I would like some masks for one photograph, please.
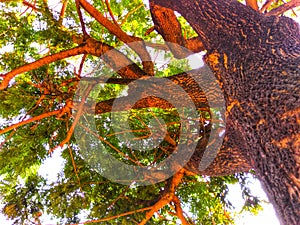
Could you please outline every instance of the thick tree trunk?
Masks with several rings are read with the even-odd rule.
[[[156,0],[151,3],[175,10],[185,17],[197,33],[207,51],[206,61],[210,65],[221,84],[226,101],[227,109],[227,116],[233,126],[232,134],[240,136],[246,144],[239,149],[255,170],[270,200],[273,204],[282,224],[292,225],[299,224],[300,212],[300,103],[300,38],[298,25],[290,19],[283,17],[267,17],[233,0],[225,0],[221,1],[215,0]]]

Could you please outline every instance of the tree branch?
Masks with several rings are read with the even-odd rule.
[[[81,192],[83,193],[83,191],[80,178],[78,174],[78,170],[75,162],[72,150],[73,149],[69,146],[71,145],[68,145],[69,153],[69,154],[71,158],[72,164],[74,171],[75,174],[78,181],[78,184]]]
[[[88,36],[88,34],[86,30],[85,25],[82,14],[80,8],[80,4],[78,0],[75,0],[76,5],[76,9],[78,14],[81,26],[84,38],[87,38]]]
[[[199,86],[200,85],[187,73],[183,73],[179,74],[165,78],[171,80],[175,85],[179,85],[185,92],[178,93],[171,87],[164,86],[158,85],[146,79],[137,81],[136,83],[131,85],[128,90],[128,95],[118,99],[122,99],[123,105],[118,108],[115,105],[113,110],[122,111],[130,110],[132,106],[127,102],[131,102],[132,97],[139,97],[139,101],[134,104],[133,108],[135,109],[151,107],[155,107],[165,109],[170,109],[175,107],[166,100],[154,96],[159,96],[164,92],[166,96],[171,95],[177,96],[178,100],[177,103],[177,107],[186,107],[186,98],[187,96],[194,102],[195,106],[198,110],[206,111],[210,111],[210,109],[207,100],[206,95],[212,95],[215,90],[211,90],[211,92],[204,93]],[[111,99],[101,102],[97,103],[94,107],[86,110],[99,114],[108,112],[112,112],[113,108],[112,107],[115,99]],[[151,92],[153,96],[144,96],[143,92],[135,92],[139,87],[139,85],[147,85],[147,93]],[[113,78],[106,81],[111,84],[110,80],[114,81],[117,83],[121,83],[122,79],[118,82],[119,79],[113,79]],[[124,84],[131,82],[133,80],[124,80]],[[206,84],[199,84],[201,85],[211,85],[211,82]],[[218,101],[216,98],[216,102]]]
[[[138,10],[145,5],[143,4],[145,3],[141,3],[141,4],[132,10],[133,11],[128,12],[122,20],[120,25],[123,25],[126,21],[129,16]]]
[[[18,123],[10,126],[1,130],[0,131],[0,135],[10,131],[24,125],[37,121],[41,120],[48,117],[61,114],[63,110],[63,108],[61,109],[50,112],[44,113],[40,115]]]
[[[181,26],[173,10],[154,4],[151,0],[150,5],[150,9],[154,24],[157,31],[163,37],[167,44],[170,50],[176,58],[185,58],[192,53],[189,51],[184,52],[182,46],[194,52],[199,52],[205,50],[204,46],[198,37],[186,40],[183,36]],[[171,44],[175,43],[176,45]]]
[[[67,8],[68,2],[68,0],[65,0],[63,3],[60,14],[58,23],[61,25],[62,25],[65,14]]]
[[[105,0],[105,4],[110,15],[110,16],[112,19],[115,25],[116,24],[118,26],[119,26],[117,22],[111,9],[110,4],[108,0]]]
[[[268,9],[275,0],[267,0],[262,7],[261,6],[260,12],[263,13]]]
[[[48,56],[42,58],[36,61],[17,68],[8,73],[0,76],[4,79],[0,84],[0,90],[3,90],[8,87],[9,83],[15,76],[38,68],[44,65],[73,56],[84,54],[91,54],[99,57],[104,54],[109,53],[103,59],[113,70],[118,72],[122,77],[129,78],[137,78],[147,75],[143,71],[126,56],[112,47],[108,45],[90,38],[80,46],[67,50]]]
[[[91,134],[95,137],[97,138],[102,142],[106,144],[119,154],[123,157],[130,161],[139,166],[143,166],[140,162],[134,159],[133,159],[127,155],[117,148],[104,138],[103,137],[99,135],[95,132],[91,130],[87,127],[81,124],[78,125],[81,126],[86,132]]]
[[[31,8],[36,11],[38,11],[38,8],[33,4],[25,0],[22,2],[22,3],[27,6]]]
[[[118,215],[105,218],[96,220],[91,220],[84,222],[76,224],[71,224],[74,225],[87,224],[103,222],[115,219],[126,216],[134,214],[140,212],[146,211],[151,209],[151,207],[147,207],[145,208],[144,208],[128,212],[119,214]]]
[[[84,54],[81,60],[81,61],[78,71],[78,75],[81,77],[82,72],[85,60],[86,60],[87,56],[87,54]]]
[[[227,118],[226,131],[225,137],[222,146],[209,167],[202,171],[199,170],[199,163],[202,159],[210,136],[204,136],[199,143],[193,155],[185,168],[194,173],[206,175],[217,176],[232,174],[238,172],[250,171],[251,167],[249,163],[241,153],[241,150],[247,147],[239,133],[234,130],[230,118]],[[156,93],[161,93],[167,90],[168,95],[176,95],[178,98],[177,107],[185,107],[186,94],[181,96],[179,93],[172,93],[172,89],[164,86],[156,86],[151,83],[147,87],[149,92],[154,94],[151,96],[144,96],[143,93],[137,93],[141,96],[136,96],[138,94],[134,92],[139,86],[131,86],[128,91],[128,95],[120,98],[119,101],[123,103],[118,109],[113,103],[115,99],[111,99],[106,101],[100,102],[90,106],[88,105],[85,109],[87,113],[93,113],[100,114],[108,112],[117,111],[117,112],[130,110],[131,109],[140,109],[150,107],[154,107],[166,109],[171,109],[175,107],[167,101],[156,97]],[[186,93],[193,101],[197,109],[201,111],[211,111],[207,102],[206,96],[214,94],[214,89],[205,93],[195,83],[188,75],[188,73],[184,73],[165,78],[171,80],[183,88]],[[127,102],[131,102],[132,95],[140,99],[132,106]],[[130,83],[132,80],[125,79],[123,84]],[[114,82],[121,83],[121,79],[114,79]],[[212,83],[200,84],[200,85],[211,86]]]
[[[175,205],[175,209],[177,217],[181,220],[182,224],[183,225],[189,225],[189,223],[186,219],[183,213],[183,211],[180,204],[180,200],[176,195],[172,198],[174,199],[172,200]]]
[[[209,136],[207,135],[200,140],[194,153],[190,160],[185,167],[187,170],[197,174],[211,176],[223,176],[242,172],[246,172],[252,169],[251,163],[248,161],[242,153],[249,146],[244,142],[240,133],[234,129],[234,126],[230,118],[227,118],[226,123],[226,130],[222,145],[214,159],[208,167],[204,170],[199,170],[199,163],[203,159],[203,155],[209,140]]]
[[[47,56],[36,61],[17,68],[8,73],[4,75],[2,75],[4,78],[1,83],[0,86],[0,90],[6,89],[9,84],[9,83],[16,75],[36,69],[44,65],[63,59],[84,53],[86,47],[84,46],[80,46],[72,49],[60,52],[53,55]]]
[[[202,159],[210,136],[203,137],[199,143],[191,159],[185,167],[192,172],[199,174],[215,176],[227,175],[239,172],[249,171],[251,168],[250,164],[241,153],[241,150],[247,147],[239,133],[234,130],[230,118],[227,118],[226,131],[225,137],[222,146],[209,167],[202,171],[199,170],[199,163]],[[100,102],[95,105],[87,106],[86,112],[100,114],[108,112],[116,111],[118,112],[133,109],[140,109],[150,107],[155,107],[165,109],[171,109],[175,107],[167,101],[163,99],[155,97],[157,93],[162,93],[167,90],[168,95],[176,95],[178,99],[177,103],[178,103],[177,107],[186,107],[186,95],[180,95],[180,93],[172,93],[172,89],[165,86],[150,86],[154,84],[149,84],[146,89],[154,95],[151,96],[144,96],[143,93],[137,93],[141,96],[135,96],[138,94],[134,92],[131,95],[131,90],[135,91],[138,87],[135,86],[129,87],[128,95],[120,98],[119,101],[123,103],[118,109],[113,103],[115,99],[111,99],[106,101]],[[204,93],[188,75],[188,73],[182,73],[184,74],[179,74],[166,78],[171,80],[184,89],[184,90],[193,101],[197,109],[201,111],[211,111],[207,102],[206,96],[214,94],[214,90]],[[132,106],[127,102],[131,102],[132,95],[140,99]],[[199,84],[202,86],[212,86],[210,82],[205,84]]]
[[[287,11],[296,7],[300,6],[300,0],[291,0],[290,2],[286,3],[283,5],[279,6],[279,7],[274,9],[267,13],[265,14],[268,16],[277,16],[282,14]]]
[[[83,112],[83,107],[88,96],[90,92],[96,83],[91,83],[85,91],[85,92],[82,97],[81,103],[80,103],[78,108],[77,109],[77,113],[71,126],[67,133],[66,137],[59,145],[54,148],[49,150],[49,153],[51,153],[56,149],[59,147],[63,148],[62,147],[69,142],[74,132],[75,128],[77,125]],[[70,107],[72,107],[71,105]]]
[[[109,32],[113,34],[119,39],[125,43],[131,48],[138,54],[142,61],[144,70],[150,75],[154,75],[154,66],[150,56],[143,41],[143,39],[126,34],[119,26],[113,23],[106,18],[95,8],[85,0],[78,0],[83,8],[94,18],[109,31]]]
[[[146,213],[146,215],[145,219],[140,222],[139,225],[145,225],[157,211],[158,211],[173,200],[177,186],[179,185],[184,175],[185,171],[184,169],[180,169],[172,178],[171,183],[169,187],[159,201],[157,202],[152,206],[150,211]]]
[[[115,35],[116,35],[116,37],[125,43],[136,42],[142,41],[142,39],[137,37],[131,36],[130,36],[127,34],[122,30],[121,30],[119,26],[113,23],[103,16],[99,11],[86,1],[84,0],[78,0],[78,1],[84,9],[87,12],[94,18],[102,25],[109,30],[109,32]]]
[[[257,0],[246,0],[246,5],[257,11],[258,11],[259,8],[258,7]]]

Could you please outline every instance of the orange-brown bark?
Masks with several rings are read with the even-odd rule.
[[[144,220],[139,223],[139,225],[145,225],[153,215],[166,205],[170,203],[174,198],[176,189],[177,187],[180,183],[185,173],[185,169],[181,169],[172,177],[169,188],[167,190],[161,198],[152,206],[150,211],[146,213],[146,216]]]
[[[180,24],[173,10],[156,5],[150,2],[151,6],[150,8],[154,24],[157,31],[164,39],[166,41],[169,48],[176,58],[184,58],[193,53],[199,52],[205,50],[204,46],[198,37],[196,37],[189,39],[185,39],[182,34],[182,29]],[[183,51],[184,47],[191,51]],[[177,45],[172,45],[173,42]]]
[[[175,205],[175,209],[177,217],[181,220],[182,225],[189,225],[189,224],[187,220],[184,215],[184,213],[181,206],[180,201],[180,199],[176,196],[174,196],[172,201]]]
[[[58,115],[62,113],[63,109],[59,109],[61,110],[57,110],[45,113],[42,114],[29,119],[23,121],[10,126],[1,130],[0,131],[0,135],[8,132],[22,126],[33,122],[38,121],[51,116]]]
[[[129,78],[139,78],[147,74],[142,70],[127,57],[112,47],[108,45],[90,38],[82,43],[82,44],[77,47],[44,57],[38,60],[33,62],[17,68],[6,74],[1,75],[2,79],[0,85],[0,91],[8,87],[9,83],[14,77],[18,75],[38,68],[44,65],[73,56],[84,54],[89,54],[94,55],[99,57],[104,54],[108,53],[104,61],[122,76]]]
[[[25,6],[27,6],[33,9],[34,10],[38,10],[36,6],[33,4],[25,0],[22,2]]]
[[[275,0],[267,0],[262,7],[261,6],[260,12],[263,13],[267,10],[268,10],[268,9],[271,5],[274,1],[275,3]]]
[[[108,0],[105,0],[105,2],[107,9],[109,12],[109,14],[112,19],[114,23],[114,24],[118,25],[118,23],[115,18],[110,6],[110,4]]]
[[[60,14],[58,23],[61,24],[62,24],[63,20],[65,16],[65,14],[68,4],[68,0],[65,0],[62,5],[61,11]]]
[[[257,0],[246,0],[246,5],[251,7],[253,9],[257,11],[258,9],[258,7]]]
[[[284,13],[285,12],[296,7],[300,6],[300,0],[291,0],[290,2],[286,3],[283,5],[279,6],[279,7],[272,10],[265,15],[269,16],[277,16]]]
[[[127,44],[130,47],[139,55],[142,61],[144,67],[144,71],[150,75],[154,75],[154,66],[150,56],[145,47],[146,47],[142,39],[137,37],[131,36],[125,33],[118,25],[113,23],[103,16],[99,11],[86,1],[84,0],[78,0],[83,8],[94,18],[102,25],[106,28],[120,40]]]

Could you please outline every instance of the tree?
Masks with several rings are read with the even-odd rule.
[[[182,224],[229,224],[232,220],[226,209],[231,205],[226,199],[227,183],[245,182],[245,171],[254,170],[274,207],[282,224],[297,224],[300,216],[299,107],[300,42],[298,25],[291,19],[280,15],[300,4],[297,0],[279,6],[277,2],[267,0],[259,9],[257,1],[246,1],[246,6],[234,0],[219,1],[215,0],[150,0],[150,11],[140,1],[106,1],[90,3],[84,0],[77,0],[75,3],[65,0],[59,12],[49,6],[46,1],[3,1],[1,13],[1,46],[11,46],[1,55],[1,116],[4,120],[0,134],[4,137],[1,147],[1,156],[0,171],[4,178],[1,190],[5,204],[3,211],[8,217],[16,219],[16,223],[33,220],[39,224],[40,211],[45,211],[67,223],[77,223],[84,212],[91,222],[146,224],[172,224],[179,218]],[[157,164],[175,152],[182,139],[195,148],[191,159],[170,178],[146,187],[114,183],[102,176],[87,163],[80,151],[74,136],[75,126],[80,125],[79,116],[88,97],[98,99],[95,107],[97,136],[112,155],[127,164],[145,167]],[[225,99],[226,113],[226,133],[221,147],[214,161],[204,170],[198,169],[214,126],[212,113],[221,109],[210,107],[207,94],[202,90],[191,75],[202,76],[200,71],[188,71],[189,65],[183,60],[170,65],[162,72],[152,62],[148,47],[171,51],[175,58],[182,59],[191,53],[181,48],[195,52],[206,51],[205,62],[209,65],[221,87]],[[150,79],[154,74],[158,77],[165,76],[184,90],[193,101],[199,115],[198,119],[193,118],[190,109],[181,105],[182,111],[163,99],[153,96],[141,97],[130,111],[130,105],[124,103],[123,108],[114,108],[114,100],[129,101],[128,96],[116,97],[123,93],[133,91],[138,87],[129,84],[140,78],[146,80],[154,93],[167,93],[177,96],[179,104],[185,98],[168,86],[158,85]],[[162,117],[166,125],[166,135],[158,147],[143,153],[123,144],[110,124],[113,113],[119,115],[117,120],[121,125],[128,116],[131,133],[135,133],[135,138],[141,140],[151,137],[150,125],[155,121],[158,128]],[[64,168],[56,182],[51,183],[37,173],[38,166],[61,146],[65,162]],[[86,66],[97,67],[100,58],[117,73],[109,77],[104,76],[112,72],[102,67],[94,73],[94,77],[84,76]],[[200,129],[195,136],[190,129],[185,130],[181,122],[183,115],[186,121],[199,121]],[[256,209],[257,200],[243,185],[246,201],[245,206]],[[87,88],[87,94],[76,98],[78,86],[85,81],[92,83]],[[150,174],[148,179],[144,173],[144,179],[156,180],[161,174]],[[83,132],[92,133],[91,127],[80,124]],[[98,83],[105,83],[96,93],[91,90]],[[184,212],[184,206],[193,213],[190,219]],[[95,143],[87,136],[83,136],[82,142]],[[128,49],[120,48],[124,43],[128,45]],[[122,113],[129,110],[129,116]]]

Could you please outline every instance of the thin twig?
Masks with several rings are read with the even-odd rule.
[[[71,149],[70,145],[68,145],[69,152],[71,159],[73,167],[76,177],[78,181],[79,187],[81,192],[83,193],[83,188],[82,190],[81,182],[79,177],[77,167],[73,156],[72,147]]]
[[[135,161],[135,160],[131,158],[127,155],[118,149],[108,141],[104,138],[96,133],[92,131],[88,128],[85,126],[81,124],[78,125],[81,126],[86,132],[91,134],[107,145],[123,157],[132,162],[138,165],[138,166],[142,166],[139,161]]]
[[[81,61],[78,72],[79,76],[81,77],[82,72],[85,60],[87,58],[87,54],[84,54]]]
[[[65,0],[63,3],[61,10],[59,20],[58,22],[61,26],[64,18],[68,3],[68,0]]]
[[[36,0],[34,0],[34,3],[33,4],[26,1],[21,2],[28,7],[26,9],[26,10],[20,14],[20,16],[26,13],[29,8],[31,8],[31,10],[29,14],[31,14],[33,10],[37,11],[36,4]]]
[[[78,0],[75,0],[76,6],[77,11],[81,25],[82,31],[85,38],[86,36],[87,38],[88,34],[86,30],[85,25],[82,14],[80,8],[80,4]]]
[[[123,197],[125,193],[129,190],[130,186],[127,186],[123,192],[122,190],[122,192],[118,197],[113,200],[111,204],[106,208],[109,209],[117,202],[117,201]]]
[[[131,211],[129,212],[118,214],[118,215],[105,218],[96,220],[92,220],[80,223],[74,224],[70,224],[73,225],[87,224],[103,222],[115,219],[126,216],[134,214],[140,212],[146,211],[151,209],[151,207],[147,207],[140,209]]]
[[[24,0],[22,3],[27,6],[31,8],[32,8],[32,9],[37,11],[39,9],[35,6],[36,5]]]
[[[79,105],[77,113],[72,124],[72,125],[67,133],[66,138],[57,146],[49,150],[49,153],[51,153],[56,149],[59,147],[63,147],[65,144],[69,143],[70,140],[74,132],[76,126],[79,121],[82,114],[84,105],[87,98],[95,84],[96,83],[91,83],[87,88],[85,91],[85,92],[82,97],[81,103]]]
[[[4,144],[10,139],[11,139],[11,138],[16,132],[17,131],[13,131],[8,135],[7,139],[6,137],[4,141],[0,143],[0,150]]]
[[[109,3],[108,0],[105,0],[105,4],[108,10],[110,16],[115,24],[119,26],[119,25],[116,20],[112,11]]]
[[[144,6],[144,3],[142,3],[135,8],[126,14],[120,25],[123,25],[126,21],[130,15],[134,13],[142,7]]]

